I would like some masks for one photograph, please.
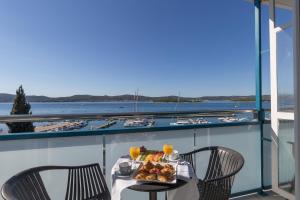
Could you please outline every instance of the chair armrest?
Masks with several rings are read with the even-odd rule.
[[[218,148],[217,146],[212,146],[210,147],[205,147],[194,150],[193,151],[181,154],[180,155],[180,156],[184,156],[193,154],[205,151],[208,151]]]

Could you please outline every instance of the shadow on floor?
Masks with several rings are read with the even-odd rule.
[[[282,197],[281,197],[273,192],[269,191],[270,192],[266,192],[267,194],[266,196],[262,196],[258,194],[256,194],[245,196],[233,198],[232,200],[286,200]]]

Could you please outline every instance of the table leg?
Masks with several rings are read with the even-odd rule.
[[[149,192],[149,200],[157,200],[157,192]]]

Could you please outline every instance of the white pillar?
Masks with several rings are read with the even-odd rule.
[[[296,163],[295,170],[295,179],[296,183],[295,188],[296,200],[300,200],[300,146],[300,94],[300,28],[299,30],[300,24],[300,10],[299,6],[300,6],[299,2],[300,0],[294,0],[294,9],[293,7],[294,19],[293,25],[294,31],[294,84],[295,106],[295,133],[294,131],[295,139],[295,165]]]

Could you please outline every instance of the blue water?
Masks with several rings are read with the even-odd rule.
[[[135,112],[135,102],[108,102],[86,103],[67,103],[31,103],[32,109],[32,114],[64,114],[97,113],[107,113],[130,112]],[[211,110],[216,110],[239,109],[255,109],[255,102],[242,102],[220,101],[214,101],[216,102],[208,101],[210,102],[190,103],[163,103],[141,102],[137,103],[138,111],[141,112],[149,112],[172,111],[176,111]],[[9,115],[12,105],[11,103],[0,103],[0,115]],[[269,108],[269,103],[264,103],[264,107]]]
[[[58,103],[31,103],[33,116],[35,114],[70,114],[93,113],[113,113],[130,112],[134,112],[136,104],[135,102],[100,102],[92,103],[72,102]],[[255,109],[255,102],[243,102],[221,101],[207,101],[209,102],[189,103],[164,103],[142,102],[137,103],[137,112],[151,112],[174,111],[188,111],[211,110],[227,110],[250,109]],[[0,103],[0,115],[9,115],[12,105],[11,103]],[[167,126],[171,121],[175,121],[174,117],[173,119],[156,119],[155,127],[163,126]],[[89,130],[106,122],[103,120],[101,121],[89,121],[88,126],[81,129],[82,130]],[[123,128],[123,122],[120,121],[115,125],[109,128]],[[217,123],[217,119],[213,118],[206,118],[213,123]],[[263,106],[266,108],[270,108],[270,104],[266,101]],[[4,124],[0,125],[4,132],[8,129]]]

